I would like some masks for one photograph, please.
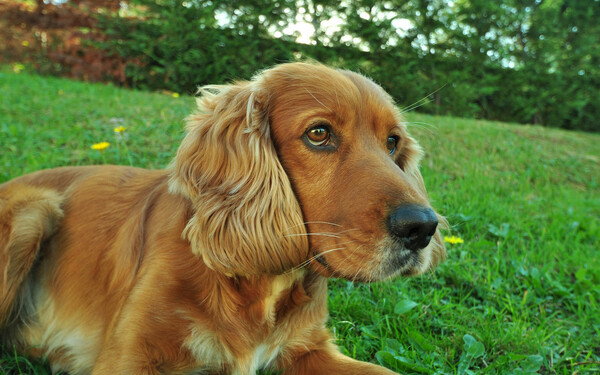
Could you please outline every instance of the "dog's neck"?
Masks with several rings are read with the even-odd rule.
[[[222,275],[213,287],[213,294],[205,300],[205,307],[212,311],[215,326],[210,327],[200,324],[194,327],[184,345],[196,358],[213,358],[214,362],[204,364],[216,367],[227,368],[231,365],[242,373],[253,373],[259,368],[270,364],[285,351],[290,341],[295,343],[295,339],[306,340],[305,336],[318,327],[324,327],[327,317],[327,298],[326,279],[307,268],[278,275],[266,275],[254,277],[226,277]],[[207,305],[207,301],[221,301],[217,304]],[[229,362],[228,358],[236,358],[236,364]]]
[[[225,282],[229,282],[239,294],[238,296],[242,310],[253,312],[252,316],[253,320],[262,321],[265,325],[274,326],[283,317],[292,310],[312,299],[307,289],[311,289],[310,285],[314,282],[315,276],[312,272],[305,269],[299,269],[297,270],[289,271],[279,275],[266,275],[254,277],[229,277]]]

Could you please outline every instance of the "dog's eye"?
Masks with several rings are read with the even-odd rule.
[[[327,126],[323,125],[318,125],[311,128],[306,132],[306,137],[312,146],[325,146],[329,144],[331,137],[330,132]]]
[[[396,136],[390,136],[389,138],[388,136],[386,143],[386,147],[390,155],[394,154],[397,148],[397,146],[399,138]]]

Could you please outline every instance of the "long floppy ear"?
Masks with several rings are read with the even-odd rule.
[[[403,169],[410,179],[413,187],[425,198],[429,200],[424,181],[419,168],[419,163],[423,155],[423,150],[414,138],[406,134],[404,136],[402,152],[395,161]],[[441,229],[449,229],[448,223],[445,217],[436,212],[439,223],[438,228],[431,240],[432,258],[430,265],[431,270],[436,267],[438,263],[445,259],[446,255],[446,251]]]
[[[298,233],[305,230],[301,209],[295,197],[288,177],[279,161],[270,133],[268,118],[269,93],[260,86],[260,77],[253,81],[223,86],[208,86],[201,89],[202,96],[197,100],[199,109],[187,119],[187,133],[171,165],[170,191],[185,195],[192,201],[195,211],[183,234],[190,242],[193,253],[202,257],[207,266],[223,274],[248,276],[269,273],[277,274],[298,265],[308,257],[308,242],[305,235],[285,236],[289,232]]]

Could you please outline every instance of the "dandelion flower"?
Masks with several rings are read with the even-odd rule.
[[[22,41],[21,45],[25,47],[29,46],[29,42],[27,41]]]
[[[455,236],[444,236],[444,241],[453,245],[456,244],[460,244],[464,243],[464,240],[462,238]]]
[[[101,151],[109,147],[110,143],[108,142],[101,142],[92,145],[91,148],[95,150]]]
[[[122,126],[118,126],[120,127],[117,127],[113,129],[115,133],[119,133],[119,134],[125,131],[126,129],[126,128]]]
[[[13,72],[18,73],[19,73],[25,69],[25,66],[23,64],[19,63],[15,63],[12,68]]]
[[[174,93],[171,95],[175,98],[178,98],[180,96],[179,93]]]

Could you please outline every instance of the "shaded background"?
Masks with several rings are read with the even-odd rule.
[[[310,58],[332,65],[360,71],[376,80],[404,107],[426,98],[418,110],[428,113],[526,123],[596,132],[600,131],[600,0],[359,0],[355,1],[311,0],[235,0],[231,1],[169,0],[28,0],[0,0],[0,62],[12,63],[15,70],[32,69],[42,73],[61,75],[92,81],[108,81],[134,88],[171,90],[180,93],[193,93],[199,85],[225,82],[235,78],[249,78],[257,70],[282,62]]]

